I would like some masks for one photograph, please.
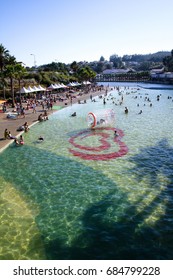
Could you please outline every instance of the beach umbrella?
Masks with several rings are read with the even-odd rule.
[[[6,102],[6,100],[0,100],[0,105]]]

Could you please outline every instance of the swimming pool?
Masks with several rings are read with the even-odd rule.
[[[173,127],[172,123],[173,103],[173,90],[137,89],[133,84],[124,84],[130,88],[121,87],[121,96],[115,88],[109,94],[103,106],[103,100],[97,97],[93,103],[88,99],[86,104],[77,104],[57,112],[50,116],[48,121],[32,126],[29,133],[24,135],[25,145],[21,147],[10,146],[0,156],[0,170],[1,190],[0,217],[0,259],[173,259],[173,239],[172,235],[173,227]],[[88,113],[104,108],[110,108],[115,110],[116,118],[115,127],[119,133],[119,139],[115,141],[114,130],[108,127],[91,131],[88,127],[86,119]],[[40,135],[44,136],[44,141],[40,143],[37,140]],[[76,117],[69,117],[74,111],[78,113]],[[118,104],[123,94],[123,105]],[[124,113],[125,105],[129,110],[128,114]]]

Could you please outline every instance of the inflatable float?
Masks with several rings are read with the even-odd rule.
[[[89,112],[87,116],[87,122],[89,127],[93,129],[96,128],[101,127],[105,127],[115,125],[115,113],[113,109],[105,109],[101,110],[98,110],[94,112]]]

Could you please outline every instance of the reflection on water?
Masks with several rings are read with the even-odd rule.
[[[128,153],[121,157],[104,161],[88,160],[83,159],[70,153],[70,149],[74,148],[69,141],[70,137],[74,137],[84,130],[88,131],[86,117],[88,112],[98,108],[103,108],[102,99],[96,98],[96,102],[89,101],[85,104],[75,105],[60,111],[51,116],[49,122],[41,123],[32,127],[29,133],[24,135],[26,145],[18,148],[11,146],[0,155],[0,176],[1,180],[0,193],[1,204],[0,209],[0,259],[172,259],[173,255],[172,223],[173,153],[173,133],[172,129],[173,93],[169,90],[154,90],[142,89],[138,90],[130,88],[123,91],[123,105],[118,104],[120,97],[115,90],[110,94],[106,101],[106,106],[115,109],[116,115],[115,127],[124,132],[123,141],[128,147]],[[93,147],[96,147],[94,153],[111,153],[118,150],[117,144],[114,140],[113,131],[109,130],[87,137],[83,133],[77,143],[77,149],[81,146],[87,147],[87,153],[93,153]],[[45,140],[41,143],[37,143],[37,137],[43,135]],[[74,111],[78,112],[76,118],[71,118],[70,114]],[[124,106],[129,108],[129,114],[124,114]],[[160,101],[157,101],[157,95],[160,95]],[[104,151],[99,150],[102,145]],[[147,96],[151,102],[146,101]],[[142,109],[142,114],[137,113]],[[106,137],[106,143],[102,140]]]

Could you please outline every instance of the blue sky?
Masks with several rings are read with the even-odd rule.
[[[58,62],[71,63],[74,61],[92,61],[99,60],[101,56],[108,60],[111,54],[116,54],[120,56],[127,54],[145,54],[160,51],[171,51],[173,48],[173,38],[172,34],[173,22],[173,0],[89,0],[85,1],[81,0],[1,0],[0,5],[1,10],[0,23],[0,43],[10,51],[10,54],[15,56],[18,61],[21,61],[28,66],[33,66],[34,62],[34,58],[31,54],[35,55],[36,64],[39,65],[50,63],[53,61]]]

